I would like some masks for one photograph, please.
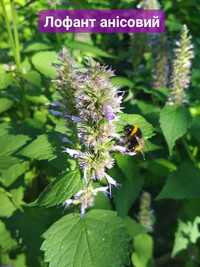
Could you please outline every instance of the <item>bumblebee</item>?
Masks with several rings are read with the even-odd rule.
[[[134,153],[141,153],[143,156],[144,158],[143,148],[144,150],[144,139],[140,128],[136,125],[126,125],[124,128],[124,144],[127,149],[127,152]]]

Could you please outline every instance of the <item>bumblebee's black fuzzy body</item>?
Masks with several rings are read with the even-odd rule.
[[[142,133],[139,127],[135,125],[127,125],[124,127],[125,137],[124,135],[125,146],[127,147],[128,151],[137,153],[138,152],[142,152],[144,145],[144,141]]]

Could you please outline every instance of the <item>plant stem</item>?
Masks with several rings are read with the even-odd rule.
[[[182,142],[184,147],[191,161],[196,165],[196,160],[192,153],[191,152],[185,139],[183,137]]]
[[[4,1],[5,0],[0,0],[0,4],[2,8],[4,17],[9,40],[10,46],[11,49],[13,54],[16,66],[16,70],[19,78],[19,82],[18,87],[21,88],[22,92],[22,98],[23,114],[24,118],[28,117],[28,108],[25,97],[25,91],[24,87],[23,82],[21,79],[20,72],[21,74],[21,63],[20,46],[18,30],[17,23],[17,16],[14,0],[10,0],[10,5],[11,13],[13,21],[13,31],[11,25],[11,24],[9,20],[8,15],[6,11],[6,7]]]
[[[0,2],[2,9],[5,20],[6,27],[9,39],[10,46],[12,50],[14,56],[14,58],[16,54],[15,51],[15,45],[13,36],[10,24],[7,13],[6,8],[4,2],[4,0],[0,0]]]
[[[13,19],[13,33],[12,31],[11,24],[10,24],[4,1],[5,0],[0,0],[0,4],[2,8],[4,17],[5,19],[5,23],[8,35],[8,40],[13,54],[17,69],[18,72],[20,72],[20,51],[19,38],[17,28],[17,18],[16,11],[14,5],[13,0],[11,0],[11,5],[10,3],[11,9],[11,11]]]
[[[15,45],[15,50],[16,56],[15,58],[18,71],[20,72],[21,68],[21,64],[20,47],[19,38],[17,26],[17,15],[15,7],[14,2],[13,0],[10,1],[11,5],[11,11],[13,19],[13,29]]]

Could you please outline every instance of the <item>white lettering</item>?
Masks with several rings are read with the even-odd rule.
[[[85,28],[89,27],[89,23],[88,19],[81,19],[81,27],[84,27],[82,28],[87,27]]]
[[[96,19],[88,19],[91,25],[91,27],[94,27],[95,25]]]
[[[105,19],[101,19],[100,22],[100,27],[105,28],[109,27],[108,26],[107,23],[107,20]]]
[[[108,19],[108,26],[107,27],[111,28],[111,27],[115,28],[115,19]]]
[[[73,26],[73,22],[72,19],[69,18],[69,16],[65,16],[67,17],[63,20],[63,25],[66,29],[68,32],[69,28],[71,28]]]
[[[160,27],[160,23],[159,18],[158,16],[153,16],[152,23],[152,27]]]
[[[45,22],[44,28],[45,26],[45,28],[49,26],[49,19],[50,21],[50,26],[52,29],[53,25],[53,21],[54,17],[52,16],[47,16]]]
[[[120,22],[120,27],[127,27],[127,20],[125,19],[121,19]]]
[[[143,27],[143,20],[141,19],[136,19],[136,27]]]
[[[151,27],[151,21],[152,23],[151,19],[144,19],[144,27]]]
[[[115,27],[119,28],[120,26],[120,19],[118,15],[116,18],[115,25]]]
[[[81,27],[81,24],[79,19],[74,19],[73,22],[73,26],[76,27]]]
[[[135,20],[134,19],[130,19],[127,21],[128,27],[133,28],[131,27],[135,27]]]
[[[62,26],[62,20],[60,19],[55,19],[54,23],[55,27],[59,27],[58,28]]]

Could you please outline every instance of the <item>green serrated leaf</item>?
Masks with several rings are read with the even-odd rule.
[[[9,251],[16,248],[17,244],[17,242],[13,239],[12,238],[10,233],[6,228],[5,224],[0,220],[0,238],[1,236],[0,241],[0,251],[3,252]]]
[[[174,246],[173,249],[172,253],[172,257],[174,257],[181,251],[187,249],[187,248],[189,244],[189,240],[185,237],[184,236],[179,234],[180,233],[176,233]]]
[[[16,209],[16,208],[13,203],[11,199],[11,194],[6,191],[2,188],[0,188],[0,204],[1,202],[0,209],[0,217],[10,217]]]
[[[47,50],[51,48],[48,44],[44,43],[34,42],[36,43],[32,43],[27,46],[24,50],[24,52],[32,52],[44,50]]]
[[[67,47],[72,48],[70,49],[81,50],[79,51],[83,52],[89,56],[89,55],[92,56],[108,57],[112,57],[112,55],[110,55],[105,51],[103,51],[103,50],[99,48],[84,42],[75,41],[71,41],[67,43]]]
[[[30,71],[28,72],[24,74],[23,73],[23,78],[30,83],[38,87],[42,86],[41,85],[41,78],[40,74],[36,71]]]
[[[167,198],[172,199],[184,199],[199,198],[200,196],[200,173],[198,169],[197,169],[192,165],[188,163],[183,163],[177,171],[170,174],[164,187],[157,198],[158,199],[163,199]]]
[[[127,263],[129,250],[128,249],[129,239],[122,220],[118,217],[117,217],[115,212],[102,210],[90,210],[83,218],[78,214],[72,214],[65,216],[58,221],[47,230],[44,235],[45,240],[43,243],[41,248],[45,254],[45,261],[49,263],[49,267],[105,267],[110,267],[112,266],[119,267],[123,266]]]
[[[52,65],[57,62],[58,62],[57,55],[55,52],[46,51],[44,52],[39,52],[35,54],[32,58],[32,62],[35,67],[39,72],[43,74],[47,77],[52,79],[56,77],[56,70],[54,66]]]
[[[30,138],[28,136],[24,135],[4,135],[6,136],[1,136],[0,141],[0,156],[8,156],[14,153],[15,152],[24,145],[25,145]]]
[[[6,122],[4,122],[0,124],[0,137],[8,134],[8,133],[10,129],[10,124]]]
[[[148,140],[145,140],[145,144],[143,152],[144,152],[144,154],[148,152],[152,152],[155,151],[163,149],[162,148],[162,146],[158,145],[157,145],[153,143]]]
[[[115,76],[117,77],[113,77],[112,80],[113,85],[123,87],[133,87],[134,84],[132,80],[130,80],[125,77]]]
[[[137,100],[137,105],[142,112],[143,114],[147,114],[158,113],[160,111],[159,107],[154,105],[150,103],[144,102],[146,101]]]
[[[172,257],[176,256],[179,252],[183,250],[188,248],[189,244],[195,244],[199,238],[200,236],[199,226],[200,222],[200,217],[196,217],[193,223],[189,221],[187,223],[180,221],[179,220],[178,229],[175,235],[175,240],[173,249],[172,253]]]
[[[41,94],[42,95],[26,95],[26,99],[35,104],[40,104],[47,105],[49,104],[49,100],[48,99],[45,95]]]
[[[51,183],[49,185],[45,190],[46,191],[42,192],[38,199],[33,203],[34,205],[50,207],[61,204],[66,200],[70,198],[76,193],[80,190],[82,184],[81,182],[80,173],[78,169],[76,169],[76,170],[68,172],[68,173],[61,177],[57,179],[56,179]]]
[[[93,208],[96,209],[111,210],[113,209],[112,206],[110,199],[110,198],[103,193],[99,192],[95,198],[95,200]]]
[[[0,113],[2,113],[6,111],[12,107],[13,105],[13,101],[11,99],[5,98],[0,98]]]
[[[136,222],[136,221],[131,218],[127,216],[127,217],[124,218],[124,222],[126,226],[128,232],[131,237],[134,238],[138,235],[143,234],[145,234],[147,232],[145,228],[140,224]]]
[[[145,139],[147,139],[151,138],[154,134],[154,129],[152,125],[148,122],[147,122],[145,118],[140,115],[136,114],[128,114],[122,113],[120,114],[119,115],[119,119],[117,123],[117,131],[121,132],[122,131],[123,131],[125,125],[129,124],[132,125],[137,125],[141,130]]]
[[[0,90],[2,89],[6,89],[7,87],[13,83],[12,76],[10,73],[6,73],[6,71],[4,69],[3,65],[0,65]]]
[[[11,261],[12,265],[15,267],[27,267],[26,261],[26,257],[25,254],[19,254],[21,255],[17,255],[17,258]]]
[[[134,247],[135,251],[132,256],[132,262],[135,267],[148,267],[148,265],[153,255],[153,240],[151,236],[146,234],[142,234],[137,236],[134,238]]]
[[[20,164],[20,160],[14,157],[8,156],[0,156],[0,170],[3,171],[9,169],[9,168],[11,165]]]
[[[23,200],[24,194],[24,189],[21,185],[21,187],[19,187],[16,189],[11,190],[10,192],[12,195],[12,200],[15,204],[16,207],[20,209],[22,208],[20,207],[24,204]]]
[[[189,112],[186,108],[182,107],[170,106],[165,106],[161,112],[160,115],[160,125],[165,138],[168,145],[170,155],[171,154],[176,141],[184,135],[185,135],[190,125],[191,121],[190,113]]]
[[[47,135],[44,134],[39,136],[23,149],[19,152],[19,154],[29,158],[31,159],[42,160],[51,160],[56,157],[55,156],[54,152],[55,150],[51,143],[50,142]]]
[[[0,180],[4,186],[8,187],[9,186],[16,181],[16,179],[20,176],[28,169],[29,165],[27,162],[21,162],[16,164],[15,164],[5,169],[2,169],[2,171],[0,167]]]

